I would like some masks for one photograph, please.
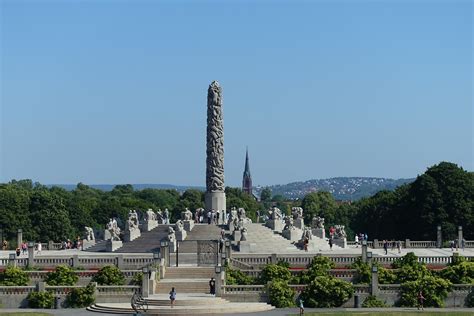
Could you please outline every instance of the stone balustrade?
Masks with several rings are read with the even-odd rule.
[[[46,279],[47,275],[51,271],[45,271],[37,270],[39,271],[33,270],[35,271],[25,271],[30,279],[30,282],[34,283],[43,281]],[[74,272],[79,278],[79,283],[87,283],[97,274],[98,270],[79,270]],[[126,280],[132,280],[135,275],[141,273],[141,270],[120,270],[124,276]]]

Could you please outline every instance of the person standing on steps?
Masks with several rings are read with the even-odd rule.
[[[211,277],[211,280],[209,282],[210,289],[210,293],[211,295],[215,295],[215,281],[214,277]]]
[[[174,305],[176,298],[176,292],[174,287],[171,288],[173,289],[169,292],[170,296],[169,299],[170,297],[170,303],[172,309],[174,307]]]

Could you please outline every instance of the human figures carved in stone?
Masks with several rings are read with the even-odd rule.
[[[181,219],[187,221],[191,221],[193,217],[193,215],[191,211],[187,208],[181,213]]]
[[[244,208],[239,208],[237,212],[239,219],[246,218],[246,212]]]
[[[169,212],[167,208],[165,208],[163,215],[163,224],[169,224]]]
[[[106,228],[110,233],[112,242],[113,241],[120,241],[120,237],[119,237],[121,232],[120,228],[118,226],[117,222],[115,218],[111,218],[107,224]]]
[[[272,221],[273,220],[282,219],[282,214],[280,209],[276,207],[273,207],[271,211],[270,212]]]
[[[170,243],[174,243],[176,240],[175,230],[170,226],[168,228],[168,234],[167,239]]]
[[[292,213],[293,219],[295,220],[299,218],[302,218],[303,216],[303,208],[299,207],[292,207],[291,211]]]
[[[207,192],[224,192],[224,150],[223,135],[222,110],[222,89],[217,81],[213,81],[209,87],[208,91],[207,104],[207,150],[206,173],[206,182]]]
[[[313,217],[311,225],[312,228],[316,228],[323,229],[324,227],[324,218],[323,218],[319,216],[314,216],[316,217]]]
[[[85,239],[88,241],[94,241],[95,239],[94,233],[92,228],[87,226],[85,226]]]
[[[302,236],[302,240],[308,239],[306,240],[312,240],[312,235],[313,237],[312,233],[311,229],[310,229],[306,227],[305,226]]]
[[[181,220],[177,220],[175,224],[176,230],[177,231],[182,232],[184,229],[184,222]]]
[[[247,228],[243,227],[242,226],[241,232],[241,236],[240,241],[247,241]]]
[[[146,216],[145,220],[149,222],[150,221],[156,221],[157,219],[157,214],[154,213],[152,209],[148,209],[146,212]]]
[[[138,215],[136,211],[137,210],[130,210],[128,216],[129,216],[127,222],[126,229],[130,231],[139,229],[138,228],[139,223],[138,219]]]
[[[334,238],[338,239],[342,239],[347,237],[345,230],[345,226],[343,225],[335,225],[335,230]]]
[[[285,218],[285,225],[283,229],[283,230],[287,230],[296,229],[293,223],[293,219],[291,217],[287,216]]]

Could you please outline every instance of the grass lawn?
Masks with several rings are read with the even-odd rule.
[[[4,313],[0,312],[0,316],[52,316],[52,314],[36,312],[20,312]]]
[[[441,316],[439,315],[446,316],[461,316],[472,315],[472,312],[468,311],[464,312],[458,312],[448,311],[444,312],[441,310],[436,312],[428,311],[386,311],[388,312],[379,311],[369,312],[371,311],[363,312],[344,311],[332,312],[310,313],[304,313],[305,316],[321,316],[344,315],[357,315],[364,316],[362,315],[375,316],[396,316],[400,315],[405,316]]]

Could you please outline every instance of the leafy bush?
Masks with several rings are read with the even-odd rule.
[[[247,275],[241,271],[239,270],[229,268],[231,267],[226,267],[226,284],[231,285],[251,285],[255,283],[255,279]]]
[[[414,281],[422,279],[425,277],[431,276],[431,272],[426,268],[425,264],[419,263],[417,257],[412,252],[405,254],[405,256],[397,260],[391,265],[399,270],[396,273],[397,279],[397,283],[403,283],[409,281]]]
[[[141,285],[142,283],[143,278],[143,274],[141,271],[140,273],[136,273],[133,277],[131,283],[133,285]]]
[[[440,272],[440,276],[445,279],[455,284],[474,284],[474,262],[470,262],[462,260],[459,260],[444,269]]]
[[[383,301],[379,299],[375,296],[371,295],[369,295],[364,301],[362,305],[363,308],[367,308],[382,307],[387,307],[387,306],[384,301]]]
[[[384,267],[379,266],[378,272],[379,282],[381,284],[393,284],[397,283],[397,274],[392,271],[388,269],[382,268]]]
[[[293,277],[293,282],[299,284],[307,284],[314,280],[317,276],[329,276],[329,270],[334,268],[335,265],[329,258],[321,256],[316,256],[307,267],[308,270],[300,273],[298,276]]]
[[[426,275],[423,277],[414,281],[407,281],[401,284],[401,297],[399,302],[401,306],[412,307],[418,306],[417,295],[421,289],[425,298],[424,306],[429,307],[443,307],[445,298],[446,298],[451,286],[451,282],[442,278],[430,275]]]
[[[28,302],[28,307],[33,308],[51,308],[53,307],[54,299],[52,293],[47,291],[42,291],[40,292],[30,292],[27,298]]]
[[[83,288],[76,288],[72,289],[72,291],[68,293],[66,300],[66,306],[73,308],[80,308],[89,306],[95,303],[95,288],[94,284],[90,283],[90,284]]]
[[[466,298],[465,303],[466,306],[469,307],[474,307],[474,288],[473,288]]]
[[[125,279],[121,271],[117,267],[113,266],[104,266],[104,267],[100,269],[96,275],[92,278],[92,282],[96,282],[100,285],[123,285],[125,281]]]
[[[263,269],[260,276],[259,281],[260,284],[265,284],[270,281],[288,281],[292,278],[291,273],[288,268],[281,265],[275,264],[267,264]]]
[[[29,279],[28,274],[18,267],[8,266],[0,275],[0,283],[1,285],[10,286],[24,286],[28,285]]]
[[[357,272],[354,279],[354,283],[360,283],[369,284],[371,281],[371,268],[368,262],[362,262],[362,258],[358,257],[355,262],[350,265],[351,270],[352,269],[356,269],[358,271]]]
[[[294,302],[295,290],[291,289],[286,281],[277,280],[271,283],[268,289],[269,291],[269,295],[270,303],[278,308],[290,307],[294,306]]]
[[[351,283],[329,276],[319,276],[309,283],[301,295],[303,300],[308,307],[318,307],[322,308],[337,307],[341,306],[345,302],[353,296],[354,289]]]
[[[69,267],[62,265],[56,267],[55,271],[53,272],[48,273],[47,277],[46,278],[46,284],[56,286],[61,285],[65,285],[69,286],[74,285],[76,284],[79,278],[75,272],[74,274],[74,270]]]

